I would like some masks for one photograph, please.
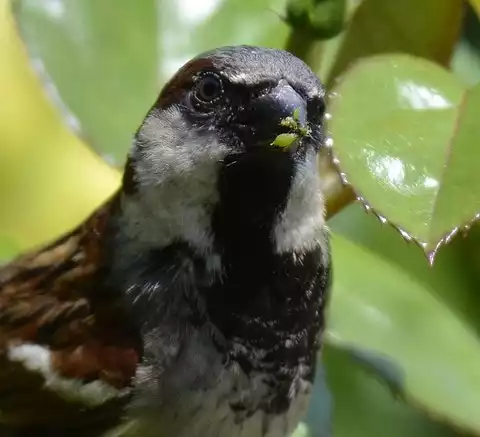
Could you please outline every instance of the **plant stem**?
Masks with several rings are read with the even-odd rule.
[[[329,150],[325,150],[320,154],[319,161],[320,174],[322,182],[322,189],[326,204],[326,215],[327,219],[331,218],[345,207],[354,201],[356,197],[351,187],[344,184],[335,165],[332,160],[332,156]],[[320,66],[322,45],[322,41],[316,41],[305,33],[297,29],[292,29],[286,44],[286,49],[307,63],[313,71],[318,71]]]
[[[312,36],[299,29],[292,28],[286,43],[286,50],[303,60],[314,72],[318,72],[321,64],[322,53],[323,45],[322,41],[313,39]]]
[[[310,2],[299,0],[289,0],[287,7],[287,21],[291,27],[290,33],[285,46],[286,50],[303,60],[314,72],[318,72],[320,68],[325,40],[333,37],[341,31],[346,18],[346,0],[314,0]],[[355,200],[355,195],[350,186],[344,184],[333,161],[331,151],[325,148],[320,154],[319,161],[319,166],[323,192],[326,203],[326,212],[327,220]]]
[[[322,190],[326,205],[326,216],[327,220],[332,217],[356,199],[355,193],[349,185],[344,184],[336,167],[332,160],[331,154],[329,150],[325,150],[320,154],[319,161],[319,168],[322,185]]]

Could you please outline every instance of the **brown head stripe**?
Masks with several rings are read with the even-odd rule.
[[[209,69],[211,70],[214,66],[212,60],[207,58],[200,58],[198,59],[193,59],[183,66],[179,71],[164,87],[154,105],[157,108],[164,108],[179,100],[182,91],[190,87],[193,81],[195,74],[204,70]]]

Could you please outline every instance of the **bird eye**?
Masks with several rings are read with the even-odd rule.
[[[201,103],[210,103],[218,99],[223,92],[223,88],[222,83],[220,79],[217,75],[209,74],[202,77],[197,83],[194,91],[194,95],[196,99]]]

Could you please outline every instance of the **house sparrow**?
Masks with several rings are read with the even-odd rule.
[[[239,46],[215,49],[191,60],[167,83],[135,135],[120,190],[77,228],[43,249],[20,257],[0,270],[0,423],[18,435],[184,437],[279,437],[291,434],[305,411],[314,378],[316,360],[324,324],[324,309],[330,285],[329,239],[324,220],[324,207],[316,158],[323,141],[324,89],[314,73],[300,60],[284,50]],[[276,136],[290,132],[292,115],[305,134],[283,148],[275,146]]]

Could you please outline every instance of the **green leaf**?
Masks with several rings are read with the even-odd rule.
[[[480,336],[480,319],[479,315],[480,301],[480,295],[478,289],[480,266],[480,239],[480,226],[474,226],[467,236],[458,236],[447,246],[440,251],[433,266],[425,262],[425,256],[422,248],[412,242],[406,241],[393,226],[381,222],[374,214],[366,212],[360,203],[355,203],[346,208],[329,221],[330,228],[336,233],[355,243],[373,251],[377,257],[395,265],[407,272],[416,281],[428,287],[434,295],[444,303],[470,326]]]
[[[368,373],[352,359],[350,352],[337,347],[326,345],[322,351],[322,364],[319,363],[312,396],[304,422],[300,423],[292,437],[360,437],[383,436],[388,429],[388,437],[434,437],[452,437],[457,435],[454,431],[441,424],[434,422],[425,415],[408,405],[392,397],[388,385]]]
[[[413,277],[393,263],[386,261],[374,253],[334,234],[333,249],[335,270],[334,285],[329,317],[328,342],[350,352],[355,359],[368,367],[387,382],[393,391],[401,395],[408,401],[426,410],[434,417],[475,434],[480,433],[480,342],[473,329],[434,293],[429,286]]]
[[[75,130],[81,129],[81,134],[86,140],[104,153],[109,159],[116,158],[118,162],[122,162],[131,137],[155,97],[158,88],[157,75],[157,43],[156,39],[157,17],[155,0],[142,0],[142,6],[127,0],[78,1],[56,0],[21,0],[14,3],[16,18],[36,70],[45,81],[47,90],[55,101],[62,109],[62,101],[73,112],[73,116],[69,114],[67,109],[63,108],[67,123]]]
[[[415,239],[423,248],[432,262],[440,245],[448,241],[463,228],[470,226],[480,212],[480,185],[476,182],[480,159],[480,149],[475,139],[480,133],[480,128],[477,122],[480,105],[480,85],[469,90],[450,73],[429,61],[405,55],[383,55],[360,62],[346,74],[334,91],[337,97],[332,99],[330,107],[332,116],[330,127],[334,140],[334,148],[341,170],[357,192],[377,213]]]
[[[402,0],[362,0],[358,7],[354,7],[348,27],[339,37],[325,45],[324,56],[320,70],[320,76],[324,79],[328,89],[332,87],[336,78],[342,73],[355,61],[361,58],[382,53],[404,52],[433,60],[444,65],[448,64],[459,35],[461,27],[463,4],[457,0]]]
[[[289,29],[280,16],[285,7],[285,0],[210,0],[206,2],[187,0],[143,0],[139,2],[128,0],[86,0],[80,1],[58,0],[19,0],[14,3],[17,20],[35,67],[47,81],[47,89],[59,95],[74,117],[65,112],[70,126],[81,131],[86,140],[116,163],[123,163],[133,133],[154,101],[163,83],[187,60],[201,52],[216,46],[232,44],[253,44],[283,47]]]
[[[455,432],[433,421],[410,406],[392,397],[387,385],[366,372],[351,359],[348,352],[327,346],[324,350],[323,358],[327,377],[327,383],[334,398],[333,419],[333,437],[366,437],[379,436],[398,437],[439,437],[456,436]],[[315,405],[313,404],[310,409],[311,414],[314,414]],[[312,437],[320,437],[320,434],[312,433]]]

